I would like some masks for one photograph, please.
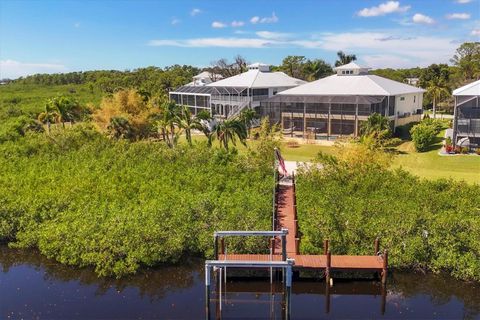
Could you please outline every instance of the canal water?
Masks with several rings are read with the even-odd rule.
[[[163,267],[144,271],[137,275],[120,280],[97,277],[91,269],[79,269],[65,266],[45,258],[35,251],[13,250],[0,245],[0,319],[202,319],[206,317],[203,261],[193,259],[180,266]],[[376,281],[344,281],[336,279],[332,288],[326,288],[324,281],[298,280],[293,281],[291,305],[291,319],[480,319],[480,284],[462,282],[445,275],[408,274],[396,272],[389,278],[386,290]],[[268,278],[248,282],[229,279],[221,291],[213,288],[211,294],[210,310],[212,318],[263,319],[284,319],[284,297],[282,285],[278,282],[271,285]]]

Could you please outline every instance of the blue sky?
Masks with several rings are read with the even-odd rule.
[[[424,66],[436,62],[447,62],[459,44],[465,41],[480,41],[480,0],[418,0],[312,1],[255,1],[251,0],[233,1],[144,1],[140,0],[122,1],[18,1],[2,0],[0,4],[0,78],[11,78],[39,72],[59,72],[101,69],[131,69],[153,65],[161,67],[174,64],[187,64],[206,67],[213,61],[223,57],[230,59],[239,53],[250,61],[277,64],[287,55],[304,55],[309,58],[321,58],[332,64],[338,49],[357,54],[360,63],[373,67],[405,67]]]

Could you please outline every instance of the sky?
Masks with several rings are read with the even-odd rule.
[[[192,1],[145,1],[141,0],[119,1],[86,0],[80,1],[42,1],[0,0],[0,78],[14,78],[36,73],[49,73],[106,69],[126,70],[149,66],[163,67],[176,64],[204,67],[221,58],[231,59],[239,53],[249,61],[278,65],[286,55],[302,55],[312,59],[317,57],[333,64],[338,50],[356,54],[360,64],[374,68],[392,67],[397,68],[424,66],[434,63],[448,63],[458,46],[465,41],[480,41],[480,0],[341,0],[291,0]]]

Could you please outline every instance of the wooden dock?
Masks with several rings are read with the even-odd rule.
[[[275,201],[276,205],[274,212],[275,218],[274,226],[276,230],[288,229],[288,233],[286,236],[286,258],[294,260],[294,269],[319,269],[325,271],[325,277],[329,279],[332,271],[342,271],[346,272],[369,271],[378,272],[381,276],[382,282],[385,283],[387,278],[388,254],[386,250],[380,254],[378,241],[377,239],[372,247],[373,255],[369,256],[339,255],[332,255],[329,249],[329,240],[324,240],[324,254],[320,255],[313,255],[301,254],[299,248],[300,239],[298,237],[298,223],[296,211],[296,202],[294,177],[278,182],[276,189]],[[277,236],[270,239],[271,254],[224,254],[224,242],[223,238],[220,239],[221,243],[216,254],[218,260],[237,261],[260,261],[264,262],[271,261],[281,261],[286,259],[282,255],[283,246],[281,237]]]

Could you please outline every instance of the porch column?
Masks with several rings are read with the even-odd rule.
[[[327,141],[331,135],[331,100],[329,100],[328,110],[328,114],[327,129]]]
[[[454,96],[454,110],[453,129],[452,141],[454,149],[456,147],[457,133],[457,126],[458,128],[457,120],[458,112],[457,107],[457,98],[458,97]]]

